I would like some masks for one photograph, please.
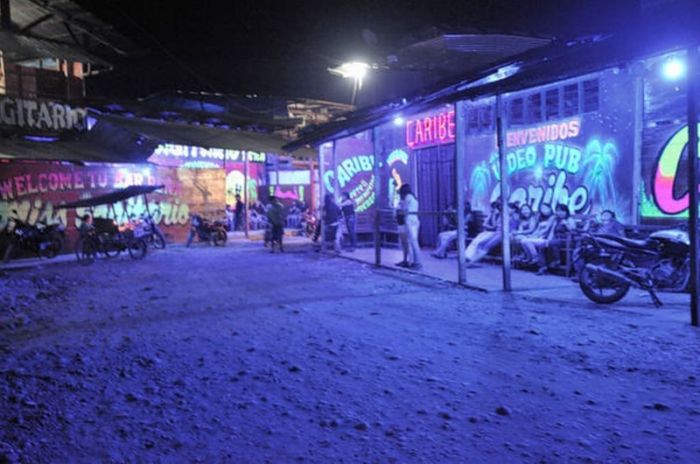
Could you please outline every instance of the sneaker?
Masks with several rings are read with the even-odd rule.
[[[406,268],[410,266],[408,262],[406,261],[402,261],[395,264],[395,265],[399,267],[406,267]]]
[[[419,270],[423,268],[422,264],[418,263],[413,263],[408,266],[410,269]]]
[[[537,272],[536,274],[538,275],[542,275],[546,274],[547,270],[547,267],[540,267]]]

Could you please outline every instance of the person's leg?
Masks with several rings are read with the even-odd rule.
[[[341,244],[342,238],[342,234],[343,236],[341,229],[340,224],[338,224],[335,229],[334,244],[334,250],[336,253],[340,253],[342,249]]]
[[[420,248],[418,240],[418,236],[419,224],[413,224],[408,226],[409,232],[409,238],[410,248],[412,256],[412,264],[417,267],[421,266],[421,259]]]
[[[187,239],[186,246],[187,247],[189,247],[191,244],[194,238],[195,234],[195,232],[193,228],[191,228]]]
[[[401,228],[399,232],[399,236],[402,253],[403,258],[401,262],[396,264],[407,264],[409,256],[409,246],[407,234],[406,226],[400,226]]]
[[[356,216],[352,215],[348,220],[348,225],[347,223],[348,231],[348,232],[350,236],[351,246],[353,250],[357,247],[356,224]]]
[[[547,269],[547,256],[548,244],[546,240],[542,240],[540,243],[536,243],[537,253],[537,260],[539,269],[538,270],[538,274],[543,274]]]

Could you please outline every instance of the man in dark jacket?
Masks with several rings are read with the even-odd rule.
[[[243,222],[244,210],[245,206],[241,199],[240,194],[236,194],[235,197],[236,202],[234,212],[234,226],[235,230],[245,229]]]
[[[268,222],[271,226],[271,252],[274,252],[275,241],[279,244],[280,253],[283,251],[283,240],[285,219],[284,214],[284,207],[278,198],[274,196],[270,196],[270,207],[267,213]]]

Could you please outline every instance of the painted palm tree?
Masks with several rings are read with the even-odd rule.
[[[491,183],[491,173],[487,161],[483,161],[474,166],[469,181],[469,189],[471,192],[471,203],[473,208],[476,209],[486,210],[489,202],[489,191]]]
[[[608,207],[615,210],[617,204],[616,193],[614,185],[614,172],[618,157],[617,147],[613,143],[609,142],[602,144],[598,139],[594,139],[587,144],[584,155],[583,167],[586,171],[584,177],[584,183],[589,190],[591,203],[597,198],[601,207]]]

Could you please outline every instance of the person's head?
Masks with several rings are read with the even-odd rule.
[[[539,210],[540,215],[544,218],[548,218],[552,216],[553,212],[551,205],[547,204],[541,204]]]
[[[91,224],[92,222],[92,216],[89,214],[84,214],[81,218],[82,222],[86,223],[87,224]]]
[[[467,200],[464,204],[464,212],[467,213],[471,213],[472,211],[472,207],[470,202],[468,201]]]
[[[399,194],[401,198],[401,199],[405,199],[405,197],[412,193],[411,188],[409,184],[404,184],[400,187],[399,192]]]
[[[502,205],[499,199],[496,201],[492,201],[490,205],[492,212],[498,211],[499,213],[502,209]]]
[[[526,203],[522,205],[521,205],[519,210],[519,214],[521,219],[529,219],[532,215],[532,211],[531,207],[527,204]]]
[[[556,216],[561,219],[565,219],[569,218],[570,214],[570,212],[568,206],[564,204],[558,204],[555,209]]]
[[[616,215],[614,211],[610,210],[605,210],[600,213],[601,222],[604,223],[608,223],[616,219]]]
[[[237,201],[241,200],[241,198],[240,194],[236,194],[235,197],[235,198]]]
[[[348,192],[342,192],[342,199],[345,200],[349,200],[350,198],[350,196]]]
[[[326,193],[324,197],[324,205],[328,206],[332,204],[334,202],[334,198],[332,194],[328,193]]]
[[[517,202],[510,202],[509,204],[508,202],[509,212],[512,215],[517,215],[519,212],[519,203]]]

